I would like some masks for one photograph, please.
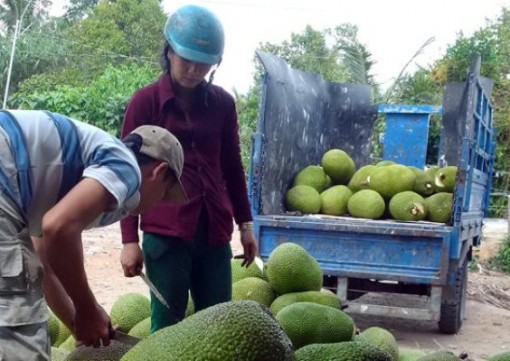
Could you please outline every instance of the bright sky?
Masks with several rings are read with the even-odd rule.
[[[164,10],[168,15],[181,5],[190,4],[203,5],[213,11],[222,21],[226,36],[226,46],[223,61],[215,76],[215,83],[230,91],[234,88],[244,94],[252,83],[254,67],[253,59],[255,50],[261,42],[280,43],[285,40],[290,40],[291,33],[302,33],[307,24],[319,31],[349,22],[358,26],[360,41],[366,45],[376,63],[374,69],[376,80],[385,87],[389,85],[417,50],[431,37],[435,37],[435,41],[425,49],[424,53],[415,59],[415,63],[425,66],[443,55],[448,45],[452,44],[459,32],[469,35],[500,14],[503,6],[510,8],[510,0],[349,0],[174,0],[163,0]]]
[[[309,23],[316,31],[331,28],[347,22],[358,25],[360,41],[366,45],[376,63],[374,69],[376,80],[387,87],[418,49],[432,36],[436,39],[415,61],[421,65],[427,65],[444,54],[447,45],[452,43],[461,30],[467,36],[486,24],[486,19],[494,19],[501,11],[502,6],[510,7],[510,0],[349,0],[197,0],[193,1],[175,0],[164,0],[164,12],[169,13],[180,6],[191,3],[206,6],[218,15],[224,26],[226,35],[226,47],[223,62],[216,73],[215,83],[224,87],[228,90],[235,88],[244,94],[252,83],[254,51],[261,42],[280,43],[285,40],[290,40],[291,33],[301,33]]]

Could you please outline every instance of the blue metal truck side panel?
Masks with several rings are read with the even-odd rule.
[[[286,217],[280,216],[264,217],[257,218],[259,225],[258,239],[262,239],[259,252],[263,260],[267,260],[271,251],[283,242],[293,242],[301,245],[317,260],[326,274],[343,277],[373,278],[376,274],[378,278],[416,283],[435,284],[444,284],[447,264],[445,256],[450,253],[451,227],[426,222],[420,223],[402,223],[390,221],[358,219],[347,217]]]

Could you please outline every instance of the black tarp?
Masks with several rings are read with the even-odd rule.
[[[284,196],[297,172],[308,165],[319,165],[323,154],[330,149],[339,148],[345,151],[351,156],[358,167],[369,162],[372,128],[377,115],[377,106],[371,102],[371,87],[367,85],[334,83],[326,81],[318,75],[293,69],[282,59],[265,52],[257,51],[257,55],[261,61],[266,71],[265,84],[261,96],[261,112],[257,131],[263,134],[261,197],[261,214],[284,214]]]

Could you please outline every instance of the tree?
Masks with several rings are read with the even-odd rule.
[[[17,22],[22,21],[22,30],[33,23],[37,23],[42,21],[48,17],[48,9],[51,4],[51,1],[39,0],[0,0],[0,34],[13,33]]]
[[[374,94],[378,93],[378,88],[371,73],[373,63],[370,52],[357,38],[359,28],[350,24],[344,24],[332,29],[326,29],[322,31],[317,31],[310,26],[306,27],[302,33],[292,33],[289,41],[284,41],[280,44],[265,43],[260,45],[261,50],[271,53],[284,59],[292,68],[319,74],[328,81],[337,82],[374,84]],[[260,90],[260,80],[264,71],[261,64],[255,59],[256,68],[254,75],[254,84],[245,95],[236,94],[236,102],[238,110],[241,138],[243,163],[246,167],[249,161],[251,140],[250,136],[255,131],[258,111],[258,98]]]
[[[104,64],[120,64],[127,60],[156,63],[162,49],[163,39],[163,29],[166,17],[158,0],[119,0],[112,2],[105,0],[100,0],[89,16],[73,25],[68,36],[73,40],[72,48],[74,53],[87,55],[81,62],[88,68],[104,69]]]

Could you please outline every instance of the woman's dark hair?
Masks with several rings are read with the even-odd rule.
[[[170,45],[166,39],[164,42],[162,54],[161,52],[160,57],[160,65],[164,74],[169,74],[170,72],[170,62],[167,55],[169,50],[171,49]]]

